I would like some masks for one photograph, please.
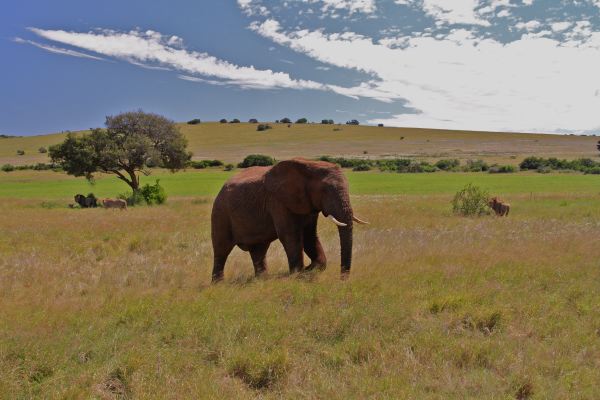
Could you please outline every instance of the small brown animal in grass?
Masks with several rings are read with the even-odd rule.
[[[488,202],[488,206],[493,209],[496,215],[499,216],[508,216],[510,209],[510,204],[506,203],[502,201],[496,197],[492,197]]]
[[[109,199],[107,198],[102,200],[102,205],[106,208],[117,208],[122,210],[126,210],[127,208],[127,203],[125,200],[121,199]]]

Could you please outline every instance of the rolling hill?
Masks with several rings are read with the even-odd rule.
[[[313,157],[324,155],[355,157],[416,157],[426,159],[452,158],[467,159],[481,158],[493,162],[513,163],[529,155],[564,158],[597,157],[596,143],[599,138],[588,136],[568,136],[537,134],[462,131],[404,128],[387,128],[368,126],[331,125],[311,124],[301,125],[272,124],[273,129],[262,132],[256,132],[256,124],[242,123],[238,124],[203,123],[198,125],[179,124],[189,141],[189,148],[194,154],[194,159],[218,159],[228,162],[238,162],[248,154],[259,153],[271,155],[278,159],[284,159],[296,156]],[[58,143],[64,138],[65,132],[46,135],[0,139],[0,164],[22,165],[48,161],[47,155],[38,152],[39,148]],[[25,150],[25,155],[17,156],[17,150]]]

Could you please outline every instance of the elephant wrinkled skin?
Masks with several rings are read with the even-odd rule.
[[[342,277],[350,272],[352,257],[352,240],[353,222],[365,223],[354,216],[349,197],[348,183],[341,169],[333,163],[294,159],[281,162],[272,167],[251,167],[238,174],[225,183],[215,200],[212,212],[212,240],[214,253],[213,282],[223,280],[225,261],[235,245],[250,253],[256,275],[262,274],[267,269],[266,254],[271,242],[277,239],[283,244],[291,273],[304,270],[304,251],[311,261],[307,269],[326,268],[327,260],[317,234],[318,215],[320,211],[338,226],[341,249],[341,265]]]

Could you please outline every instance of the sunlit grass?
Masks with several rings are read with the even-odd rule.
[[[52,187],[52,173],[31,176],[30,191],[8,196],[5,183],[18,191],[18,183],[0,180],[0,398],[111,398],[122,392],[131,398],[457,398],[595,398],[600,377],[600,315],[600,261],[600,210],[596,178],[578,175],[540,175],[436,174],[430,175],[350,174],[355,212],[372,224],[355,228],[354,266],[349,281],[339,281],[339,241],[334,227],[322,222],[319,229],[330,263],[326,272],[289,277],[282,247],[275,242],[268,253],[269,273],[265,279],[254,280],[249,254],[236,249],[227,262],[225,283],[215,286],[209,285],[212,256],[209,218],[213,195],[227,175],[219,171],[161,176],[171,196],[167,206],[134,208],[122,213],[114,210],[70,210],[62,203],[63,191],[84,191],[75,186]],[[512,205],[510,218],[460,218],[450,212],[451,195],[469,181],[503,195]],[[112,178],[100,181],[93,191],[110,195],[124,186]],[[68,178],[69,185],[83,183]]]

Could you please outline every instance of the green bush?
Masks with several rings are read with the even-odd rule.
[[[39,148],[38,151],[38,152],[42,154],[47,153],[48,150],[44,147],[43,146]]]
[[[453,213],[464,216],[477,216],[489,214],[489,210],[487,205],[489,194],[484,190],[472,184],[468,184],[463,189],[456,193],[452,201]]]
[[[235,118],[231,120],[230,123],[235,124],[240,123],[240,120],[236,118]]]
[[[257,127],[257,131],[265,131],[273,128],[268,124],[259,124]]]
[[[331,119],[323,119],[321,123],[324,124],[332,124],[330,125],[334,124],[334,121]]]
[[[510,165],[491,165],[488,171],[490,173],[514,173],[516,170],[514,166]]]
[[[224,118],[219,121],[219,122],[223,124],[223,123],[227,123],[228,122],[227,119]]]
[[[280,123],[285,124],[289,124],[291,123],[291,119],[286,117],[286,118],[281,119],[280,122]]]
[[[355,171],[359,172],[362,171],[367,171],[371,170],[371,167],[368,162],[365,162],[354,166],[352,170]]]
[[[435,165],[438,169],[445,171],[448,171],[457,170],[460,165],[460,161],[457,159],[443,159],[436,162]]]
[[[136,192],[129,191],[128,192],[122,193],[117,196],[120,199],[122,199],[126,201],[128,206],[136,206],[145,204],[145,200],[143,196],[140,191],[134,191]]]
[[[560,159],[553,157],[547,159],[536,157],[527,157],[519,164],[520,170],[539,170],[543,168],[550,170],[572,170],[587,173],[588,170],[596,167],[600,167],[600,162],[597,162],[589,158],[583,158],[572,160]]]
[[[481,160],[467,160],[465,167],[462,169],[466,172],[480,172],[489,170],[489,166],[488,165],[485,161]]]
[[[157,179],[154,185],[147,184],[143,186],[140,190],[140,192],[145,201],[149,205],[157,205],[164,204],[167,199],[167,195],[165,189],[159,184],[159,180]]]
[[[585,171],[585,174],[600,174],[600,166],[597,166],[590,168]]]
[[[15,170],[15,167],[11,164],[4,164],[3,166],[2,164],[1,170],[5,172],[11,172]]]
[[[296,121],[296,124],[304,124],[308,123],[308,122],[307,118],[301,118]]]
[[[197,119],[193,119],[187,122],[187,124],[192,125],[200,124],[201,122],[201,120],[196,118]]]
[[[223,162],[219,160],[202,160],[198,161],[189,161],[186,166],[196,169],[204,169],[210,167],[215,167],[222,166]]]
[[[17,155],[21,155],[19,156],[25,155],[25,151],[23,150],[17,150]]]
[[[254,166],[267,166],[274,165],[275,161],[272,157],[264,155],[256,154],[248,155],[242,162],[238,164],[238,168],[246,168]]]
[[[224,170],[226,171],[230,171],[234,169],[236,167],[233,164],[229,163],[224,166]]]

